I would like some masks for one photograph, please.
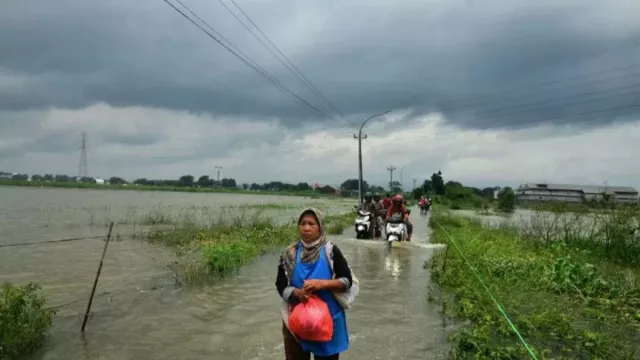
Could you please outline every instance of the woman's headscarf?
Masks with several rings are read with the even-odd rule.
[[[319,238],[311,244],[302,243],[301,263],[313,263],[319,259],[320,253],[326,243],[324,224],[324,217],[321,211],[315,208],[310,208],[303,209],[298,218],[298,225],[304,216],[311,214],[316,218],[319,228],[320,234]],[[293,274],[296,262],[296,258],[299,241],[287,248],[281,257],[281,263],[285,270],[287,277],[290,279]]]

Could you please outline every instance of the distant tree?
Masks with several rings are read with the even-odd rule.
[[[34,174],[33,176],[32,174],[32,178],[31,176],[32,181],[43,181],[44,179],[44,177],[40,175],[36,174]]]
[[[343,191],[358,191],[359,189],[359,179],[347,179],[341,184],[340,189]],[[370,191],[369,184],[365,181],[367,180],[363,180],[362,190],[363,192]]]
[[[441,171],[436,172],[438,173],[434,173],[431,177],[431,181],[434,192],[439,195],[445,195],[446,190],[444,182]]]
[[[386,192],[385,188],[382,187],[377,185],[371,185],[367,190],[373,193],[377,193],[383,196],[387,193]]]
[[[473,194],[479,197],[483,196],[482,195],[482,190],[478,188],[474,187],[464,187],[470,190]]]
[[[425,196],[431,193],[433,193],[434,189],[433,191],[432,181],[429,179],[425,179],[422,185],[421,184],[422,191]]]
[[[208,187],[212,186],[212,182],[208,175],[204,175],[200,176],[197,182],[200,187]]]
[[[335,194],[336,191],[337,190],[332,187],[327,185],[324,186],[317,189],[320,193],[327,194]]]
[[[53,181],[54,177],[52,174],[45,174],[44,177],[43,177],[45,181]]]
[[[242,186],[243,189],[245,190],[249,189],[249,187],[250,185],[246,183],[243,183]]]
[[[180,187],[181,186],[189,187],[193,186],[194,182],[194,177],[191,175],[184,175],[180,177],[178,181]]]
[[[264,189],[262,185],[256,183],[252,183],[250,186],[250,190],[255,190],[253,191],[262,190]]]
[[[220,183],[221,183],[220,185],[225,188],[237,188],[237,184],[235,179],[231,178],[223,178]]]
[[[494,196],[494,191],[495,191],[493,187],[487,187],[483,189],[482,188],[480,196],[481,195],[484,198],[491,200],[493,200]]]
[[[16,175],[12,175],[12,180],[23,181],[24,181],[28,180],[29,176],[26,174],[14,174]]]
[[[119,177],[112,177],[109,179],[109,183],[111,184],[118,185],[122,185],[127,183],[125,180]]]
[[[145,178],[138,178],[140,179],[136,179],[133,183],[137,185],[149,185],[149,181]]]
[[[70,182],[70,177],[67,175],[55,175],[55,181],[58,182]]]
[[[296,185],[296,190],[299,191],[303,192],[307,191],[311,191],[312,189],[312,188],[309,184],[305,182],[301,182]]]
[[[516,197],[515,193],[512,188],[506,187],[501,189],[498,195],[497,209],[502,212],[509,213],[514,212],[516,203]]]

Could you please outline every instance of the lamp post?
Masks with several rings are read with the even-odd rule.
[[[372,119],[386,114],[393,110],[388,110],[384,112],[374,115],[366,119],[361,125],[358,131],[357,137],[354,133],[354,138],[358,140],[358,150],[359,172],[359,181],[358,183],[359,199],[360,206],[363,202],[363,194],[362,190],[363,186],[363,180],[362,157],[362,141],[363,137],[362,134],[362,130],[366,123]],[[368,136],[364,135],[364,140]]]

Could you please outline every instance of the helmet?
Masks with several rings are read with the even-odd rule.
[[[381,198],[380,194],[376,192],[376,193],[373,194],[373,198],[375,201],[379,201]]]
[[[402,195],[399,194],[394,196],[393,195],[392,202],[399,205],[403,203],[404,199]]]
[[[366,192],[364,196],[364,199],[367,200],[371,200],[372,196],[372,193],[370,192]]]

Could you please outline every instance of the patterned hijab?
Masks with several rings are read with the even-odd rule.
[[[310,214],[314,216],[317,220],[320,232],[319,238],[311,244],[307,244],[300,240],[294,244],[288,247],[282,255],[280,261],[284,268],[287,276],[290,279],[293,274],[295,268],[298,245],[302,243],[301,263],[313,263],[317,261],[323,248],[326,243],[324,224],[324,217],[320,210],[313,208],[305,208],[300,214],[298,218],[298,225],[304,216]]]

